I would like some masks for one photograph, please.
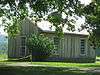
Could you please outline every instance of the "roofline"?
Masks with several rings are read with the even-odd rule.
[[[84,34],[72,33],[68,32],[70,33],[64,32],[64,35],[72,35],[85,36],[90,36],[88,34]],[[55,31],[42,30],[41,29],[42,33],[46,33],[55,34]]]
[[[64,31],[64,35],[72,35],[85,36],[89,36],[89,34],[83,34],[73,33],[67,32],[69,33],[65,32]],[[44,30],[37,26],[38,29],[42,32],[53,34],[55,34],[55,31]],[[25,18],[28,20],[32,23],[34,24],[34,22],[28,18]]]

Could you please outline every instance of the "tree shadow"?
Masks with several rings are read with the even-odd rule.
[[[28,67],[20,66],[9,66],[5,65],[5,67],[0,67],[0,75],[100,75],[100,73],[93,73],[79,70],[78,68],[73,68],[59,67],[49,67],[45,66],[47,67],[39,66],[26,66]],[[4,66],[3,64],[2,66]]]

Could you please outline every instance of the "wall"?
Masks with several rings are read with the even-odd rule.
[[[20,25],[20,34],[17,35],[16,38],[10,38],[9,36],[8,43],[8,58],[15,58],[24,57],[22,56],[20,50],[21,52],[21,38],[22,36],[26,37],[26,41],[30,34],[32,34],[34,31],[34,33],[38,33],[38,30],[36,25],[27,18],[25,18]],[[25,56],[29,54],[29,52],[26,46]]]
[[[88,41],[88,36],[80,35],[78,35],[74,34],[76,35],[67,34],[65,35],[64,36],[61,40],[59,45],[59,49],[57,53],[58,53],[56,57],[55,55],[56,58],[53,60],[59,59],[63,60],[67,60],[68,59],[69,60],[70,59],[74,60],[72,59],[78,59],[79,62],[79,59],[81,59],[85,61],[86,60],[87,61],[88,60],[89,61],[93,59],[94,61],[95,59],[95,51],[91,48],[90,47]],[[81,37],[83,39],[85,39],[85,55],[80,54],[80,41]],[[53,42],[55,36],[54,33],[44,33],[46,32],[42,33],[46,35],[45,36],[49,37]]]
[[[73,58],[71,59],[76,58],[95,58],[95,52],[88,44],[88,36],[73,34],[65,34],[64,36],[60,41],[59,46],[59,50],[56,52],[59,53],[55,56],[58,58],[64,58],[68,59],[66,58],[70,59]],[[11,57],[15,57],[13,58],[18,57],[24,57],[20,55],[21,38],[20,37],[22,36],[26,36],[28,38],[30,34],[34,32],[35,33],[39,33],[38,31],[39,31],[36,25],[28,19],[26,17],[25,21],[24,19],[21,25],[21,31],[19,35],[17,35],[17,38],[9,38],[8,43],[9,47],[8,48],[8,56]],[[86,49],[86,53],[83,57],[83,55],[80,55],[80,38],[85,38],[86,40],[86,46],[85,51]],[[54,33],[42,32],[41,33],[42,33],[46,36],[49,37],[53,42],[53,40],[56,35]],[[26,51],[26,55],[29,53],[27,48]]]

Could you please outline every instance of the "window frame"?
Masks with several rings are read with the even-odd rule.
[[[26,40],[27,40],[26,36],[22,36],[20,36],[21,45],[20,46],[20,54],[21,56],[25,56],[26,55]],[[25,44],[22,44],[22,38],[24,37],[25,39]],[[22,47],[24,47],[25,48],[24,51],[24,55],[22,55]]]
[[[54,44],[56,48],[57,46],[57,51],[59,46],[60,41],[59,37],[54,37],[53,40],[54,38]],[[55,40],[56,38],[56,42]]]
[[[58,52],[60,42],[60,38],[55,36],[54,38],[53,36],[53,40],[55,48],[55,49],[52,53],[55,55],[59,55],[59,50]],[[55,42],[55,40],[56,40],[56,41]]]
[[[83,55],[83,56],[86,55],[86,39],[85,38],[80,38],[80,55]],[[82,40],[84,40],[84,44],[82,43]],[[82,51],[85,51],[82,53]],[[84,47],[82,48],[82,47]],[[82,50],[82,49],[84,49]]]

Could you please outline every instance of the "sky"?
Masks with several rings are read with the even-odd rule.
[[[77,25],[77,29],[80,25],[80,23],[84,23],[84,19],[80,18],[79,19],[76,23]],[[0,27],[0,35],[7,35],[6,31],[5,33],[4,31],[4,27]],[[92,0],[79,0],[83,3],[82,4],[88,5],[91,1]],[[0,23],[1,25],[1,20]],[[85,30],[84,33],[86,32]]]
[[[88,5],[91,1],[92,0],[79,0],[83,3],[82,4]]]

